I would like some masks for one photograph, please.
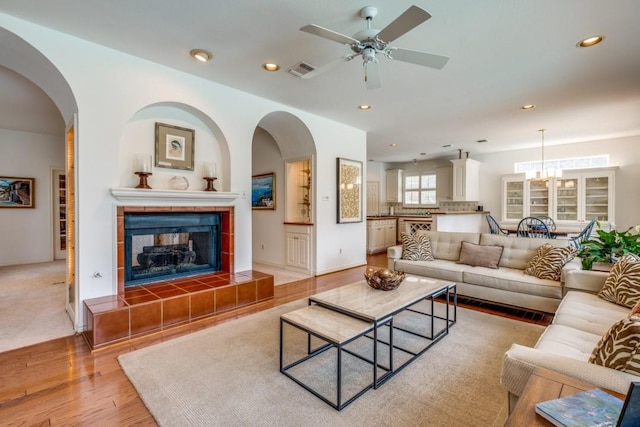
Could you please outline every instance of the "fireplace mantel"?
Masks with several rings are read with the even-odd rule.
[[[182,203],[187,202],[191,203],[204,202],[231,202],[237,199],[241,195],[237,193],[210,191],[189,191],[162,189],[147,189],[125,188],[111,188],[111,194],[120,201],[127,202],[141,203],[157,201],[165,202]]]

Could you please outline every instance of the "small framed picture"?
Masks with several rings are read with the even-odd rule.
[[[0,176],[0,208],[35,208],[35,178],[30,178],[10,177]]]
[[[350,223],[363,221],[362,208],[362,176],[363,172],[362,167],[362,162],[340,158],[337,158],[337,223]]]
[[[194,171],[194,131],[195,130],[161,123],[155,123],[155,166],[174,169],[190,170]]]
[[[251,202],[252,209],[256,210],[263,209],[275,210],[276,206],[275,191],[275,173],[267,173],[269,174],[256,175],[252,177],[251,194],[252,199]]]

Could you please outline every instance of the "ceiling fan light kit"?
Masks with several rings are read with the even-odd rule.
[[[395,47],[388,44],[432,17],[430,13],[415,5],[410,7],[382,30],[372,29],[372,21],[379,11],[373,6],[364,7],[360,11],[360,16],[367,21],[367,28],[358,32],[351,37],[314,24],[303,26],[300,30],[323,38],[349,46],[354,53],[346,55],[331,63],[304,74],[303,78],[309,78],[321,73],[332,67],[336,63],[349,61],[358,56],[362,56],[365,76],[365,82],[368,89],[373,89],[381,86],[381,81],[377,54],[380,54],[391,60],[396,60],[437,69],[442,69],[447,63],[449,58],[445,56]]]

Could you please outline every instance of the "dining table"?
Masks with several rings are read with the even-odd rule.
[[[571,234],[578,234],[581,230],[570,228],[556,228],[555,230],[549,229],[550,235],[555,237],[562,236],[567,236]],[[513,234],[517,235],[517,225],[513,225],[507,226],[501,225],[501,229],[505,231],[510,235]]]

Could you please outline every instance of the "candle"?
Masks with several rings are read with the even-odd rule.
[[[214,171],[211,163],[209,162],[204,162],[203,165],[203,176],[209,178],[214,176]]]
[[[151,172],[151,156],[146,154],[140,154],[137,156],[137,160],[136,171],[138,172],[142,172],[147,173]]]
[[[214,162],[213,167],[213,177],[217,177],[217,163]]]

